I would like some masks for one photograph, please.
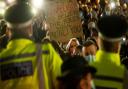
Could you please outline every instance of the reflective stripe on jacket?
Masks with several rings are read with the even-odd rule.
[[[13,40],[8,43],[7,48],[8,49],[3,50],[0,54],[0,89],[39,89],[38,86],[38,82],[37,72],[36,57],[35,52],[36,54],[36,47],[35,42],[34,44],[31,40],[25,39],[20,39],[16,40]],[[51,45],[52,44],[43,44],[42,47],[43,52],[42,56],[43,58],[42,62],[43,68],[44,77],[43,75],[45,82],[45,88],[48,89],[52,89],[53,84],[53,82],[55,86],[56,84],[56,77],[61,74],[60,73],[61,70],[60,70],[62,62],[62,61],[59,55],[56,53]],[[46,53],[47,50],[50,53]],[[15,72],[14,74],[12,73]],[[7,74],[4,74],[5,73]]]
[[[96,76],[94,82],[97,88],[95,89],[123,89],[123,85],[124,73],[124,67],[120,65],[120,59],[119,54],[115,53],[110,53],[100,50],[99,50],[96,55],[96,59],[94,63],[91,64],[98,69],[97,70]]]

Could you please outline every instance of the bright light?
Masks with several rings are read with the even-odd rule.
[[[0,2],[0,15],[4,15],[6,4],[5,2],[1,1]]]
[[[103,15],[104,14],[99,15],[102,17]]]
[[[1,1],[0,2],[0,8],[5,8],[6,6],[5,2]]]
[[[127,4],[125,2],[123,5],[124,10],[125,9],[127,9]]]
[[[8,4],[10,4],[14,2],[16,0],[6,0]]]
[[[110,4],[111,9],[114,9],[116,5],[114,4],[116,3],[112,2]]]
[[[32,8],[32,12],[35,16],[37,14],[37,10],[34,8]]]
[[[5,11],[3,8],[0,8],[0,15],[4,15]]]
[[[43,0],[32,0],[32,5],[36,8],[40,9],[41,8],[43,4]]]
[[[126,39],[125,37],[122,38],[124,42]]]

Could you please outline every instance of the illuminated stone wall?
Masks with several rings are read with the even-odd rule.
[[[82,29],[80,20],[79,16],[79,12],[77,4],[78,3],[74,0],[59,0],[49,1],[45,0],[48,2],[46,2],[45,11],[47,23],[49,24],[50,28],[50,30],[49,28],[51,38],[61,42],[65,42],[64,43],[69,41],[70,38],[75,37],[80,37],[84,34],[82,34]]]

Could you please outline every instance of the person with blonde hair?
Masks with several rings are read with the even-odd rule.
[[[68,54],[72,56],[75,55],[75,51],[77,46],[80,45],[80,44],[77,38],[71,38],[68,43],[66,47],[67,54],[68,53],[70,53]]]

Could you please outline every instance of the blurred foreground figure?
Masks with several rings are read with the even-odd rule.
[[[10,31],[11,30],[7,29],[7,25],[5,21],[3,20],[1,20],[0,23],[0,52],[4,49],[5,49],[10,38],[10,34],[11,36],[10,32]]]
[[[61,67],[62,75],[58,77],[59,85],[59,89],[94,89],[96,88],[93,88],[92,83],[92,78],[95,73],[96,73],[96,69],[93,67],[88,65],[88,62],[81,56],[75,56],[71,57],[66,61],[63,63]]]
[[[32,29],[31,25],[32,23],[33,13],[31,12],[32,8],[28,5],[30,4],[21,1],[11,6],[6,10],[5,15],[4,17],[7,22],[7,24],[11,31],[12,35],[11,39],[7,45],[7,48],[0,53],[0,89],[55,89],[56,83],[56,77],[59,76],[60,72],[60,68],[62,61],[60,57],[58,55],[54,50],[52,46],[49,43],[41,45],[42,44],[36,44],[30,39],[32,35]]]
[[[96,54],[96,59],[94,63],[91,64],[96,67],[98,71],[97,72],[96,77],[94,82],[96,86],[96,89],[128,89],[128,72],[125,68],[125,67],[121,65],[120,60],[119,52],[120,50],[120,45],[123,34],[125,34],[127,29],[128,23],[127,25],[126,19],[120,16],[113,15],[111,16],[105,16],[100,19],[99,18],[98,24],[100,41],[100,49]]]

